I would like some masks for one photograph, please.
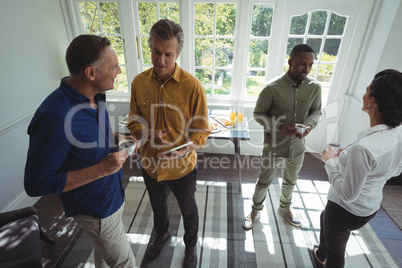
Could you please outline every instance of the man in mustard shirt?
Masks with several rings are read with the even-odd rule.
[[[314,63],[314,51],[307,44],[299,44],[293,48],[288,62],[289,66],[288,72],[270,82],[261,92],[256,103],[254,114],[255,120],[264,127],[264,146],[261,158],[261,166],[253,197],[252,211],[243,222],[243,227],[249,229],[253,227],[256,221],[260,216],[260,212],[263,208],[268,188],[275,176],[277,169],[281,166],[283,178],[278,212],[293,226],[300,226],[301,222],[290,209],[293,190],[296,184],[299,172],[303,164],[305,147],[304,137],[317,125],[321,112],[321,85],[315,80],[307,77]],[[296,126],[297,122],[307,126],[304,133],[298,132]]]
[[[205,92],[200,82],[193,76],[179,67],[176,62],[183,46],[183,31],[180,25],[166,19],[156,22],[151,29],[149,38],[153,67],[135,77],[132,83],[130,107],[130,116],[128,122],[128,127],[133,136],[138,138],[142,145],[140,152],[143,176],[148,192],[154,215],[154,226],[156,233],[156,237],[150,240],[150,245],[144,257],[148,261],[155,259],[159,254],[163,246],[170,237],[168,230],[169,224],[167,205],[168,188],[174,194],[180,207],[183,218],[185,233],[183,239],[186,247],[183,267],[197,267],[197,253],[196,246],[198,238],[198,210],[195,197],[197,174],[197,157],[195,149],[204,146],[210,133]],[[190,141],[194,143],[168,154],[161,153]]]

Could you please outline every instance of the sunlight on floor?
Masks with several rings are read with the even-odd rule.
[[[301,228],[292,227],[283,219],[277,215],[277,222],[279,229],[291,227],[289,239],[281,237],[283,243],[290,243],[299,248],[312,249],[314,244],[319,243],[320,225],[320,213],[324,210],[327,200],[326,196],[330,186],[328,182],[323,181],[305,180],[298,180],[297,184],[294,190],[292,201],[292,209],[296,215],[302,222]],[[278,232],[275,227],[274,214],[279,203],[279,197],[271,187],[281,187],[273,184],[270,187],[270,192],[273,204],[272,205],[270,199],[267,195],[264,208],[261,212],[261,216],[254,227],[255,230],[259,230],[258,235],[262,233],[265,236],[262,241],[266,241],[269,254],[275,254],[275,240],[279,234],[273,232],[273,227],[275,232]],[[358,231],[352,233],[347,246],[347,255],[352,256],[372,254]],[[256,184],[242,184],[242,196],[243,200],[244,216],[247,216],[251,212],[252,198]],[[250,231],[246,231],[245,242],[245,251],[250,252],[255,252],[255,244],[260,242],[262,238],[255,236],[254,230]],[[282,182],[282,178],[278,178],[280,186]]]

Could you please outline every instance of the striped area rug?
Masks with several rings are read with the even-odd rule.
[[[202,181],[198,182],[196,196],[200,217],[198,249],[198,267],[281,267],[315,267],[311,249],[318,240],[319,236],[319,216],[326,202],[326,195],[329,186],[328,182],[305,180],[299,180],[293,196],[293,208],[298,217],[302,222],[302,228],[293,227],[284,220],[277,212],[280,193],[280,178],[270,186],[268,195],[265,201],[265,209],[261,212],[261,217],[252,230],[246,232],[242,226],[242,220],[250,211],[254,184],[242,184],[242,193],[238,193],[238,183],[208,182]],[[153,236],[153,216],[147,192],[141,177],[131,177],[126,190],[126,202],[123,218],[136,260],[136,267],[182,267],[185,246],[182,240],[184,232],[180,211],[174,197],[171,193],[168,199],[171,240],[167,242],[159,257],[151,262],[146,262],[143,258],[151,236]],[[398,267],[368,223],[366,226],[351,235],[347,248],[346,267]],[[68,252],[67,256],[62,257],[55,267],[94,267],[93,260],[92,246],[84,233],[80,232],[75,239],[73,246]]]

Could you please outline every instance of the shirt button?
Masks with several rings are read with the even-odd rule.
[[[164,86],[165,85],[161,85],[162,89]]]
[[[162,104],[162,101],[160,101],[160,104]]]
[[[159,120],[161,120],[161,117],[159,117]]]
[[[143,104],[145,105],[147,103],[144,102]]]

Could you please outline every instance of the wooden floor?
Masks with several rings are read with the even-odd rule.
[[[43,267],[62,267],[58,264],[62,263],[61,257],[69,250],[68,246],[80,230],[71,219],[64,217],[63,210],[60,202],[57,196],[53,195],[49,195],[41,198],[34,206],[38,211],[41,226],[57,243],[51,246],[42,242]],[[234,159],[233,155],[213,154],[198,154],[198,166],[199,170],[198,177],[199,181],[208,181],[237,182],[237,172],[233,165]],[[370,224],[381,240],[398,266],[402,268],[402,254],[400,250],[402,247],[402,232],[394,223],[385,211],[381,209],[377,215],[370,223]],[[299,179],[304,179],[322,181],[327,180],[327,176],[318,155],[310,154],[306,154],[304,165],[299,175]],[[243,183],[255,183],[259,169],[259,157],[243,156],[241,160]],[[124,181],[126,185],[130,176],[142,176],[138,164],[138,159],[135,157],[125,163],[123,170],[124,172]],[[277,176],[280,175],[278,171]]]

